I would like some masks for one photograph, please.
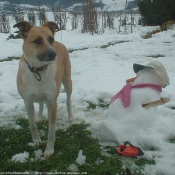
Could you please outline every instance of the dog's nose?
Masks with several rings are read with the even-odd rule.
[[[49,62],[54,61],[56,58],[57,53],[56,52],[54,49],[50,48],[45,51],[47,52],[42,53],[37,55],[37,57],[40,61]]]
[[[50,61],[54,60],[57,54],[56,53],[53,49],[49,49],[48,51],[48,55],[49,61]]]

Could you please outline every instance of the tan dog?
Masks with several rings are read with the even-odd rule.
[[[14,27],[17,27],[24,41],[23,46],[23,54],[20,59],[18,72],[17,79],[17,84],[19,93],[24,100],[25,105],[29,119],[30,126],[33,142],[37,146],[41,141],[40,137],[38,133],[34,115],[34,102],[39,102],[39,119],[42,119],[43,107],[44,102],[47,105],[48,111],[49,126],[47,146],[43,156],[48,156],[54,153],[55,129],[56,118],[57,112],[57,98],[59,94],[60,90],[61,83],[63,83],[65,90],[67,94],[67,102],[68,118],[70,122],[72,121],[71,96],[72,91],[71,70],[71,66],[68,52],[65,46],[58,42],[54,41],[54,36],[55,32],[59,29],[57,25],[53,22],[46,22],[43,26],[39,27],[35,27],[26,21],[22,21],[14,25]]]

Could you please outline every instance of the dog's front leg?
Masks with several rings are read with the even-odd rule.
[[[42,103],[39,103],[39,112],[38,117],[36,121],[38,122],[42,121],[43,117],[43,111],[44,103],[40,102]]]
[[[33,102],[25,100],[25,102],[24,100],[25,105],[29,120],[31,135],[32,133],[32,138],[34,145],[39,145],[41,142],[41,140],[37,130],[36,122],[35,121],[34,110],[34,106]]]
[[[54,152],[55,135],[55,126],[56,120],[57,106],[57,102],[55,101],[52,103],[47,104],[48,110],[49,127],[48,135],[48,139],[46,149],[44,153],[45,158],[47,156],[48,156],[52,155]]]

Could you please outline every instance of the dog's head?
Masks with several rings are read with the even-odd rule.
[[[33,26],[29,23],[25,21],[21,21],[13,26],[13,27],[17,27],[19,30],[19,32],[24,41],[23,48],[24,53],[27,58],[34,59],[38,59],[39,61],[48,62],[55,60],[56,56],[56,52],[54,49],[54,42],[55,44],[54,36],[55,32],[59,30],[58,26],[53,22],[48,21],[43,25],[40,27],[35,27]]]

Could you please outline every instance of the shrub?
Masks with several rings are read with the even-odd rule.
[[[22,38],[19,33],[18,31],[13,33],[17,33],[15,34],[10,34],[10,35],[7,39],[7,40],[12,39],[21,39]]]
[[[173,0],[139,0],[135,0],[138,5],[141,14],[144,18],[146,26],[147,25],[161,25],[165,22],[169,20],[175,20],[175,1]]]
[[[162,24],[160,28],[162,30],[160,31],[165,31],[171,28],[175,23],[175,21],[174,20],[170,20]]]

